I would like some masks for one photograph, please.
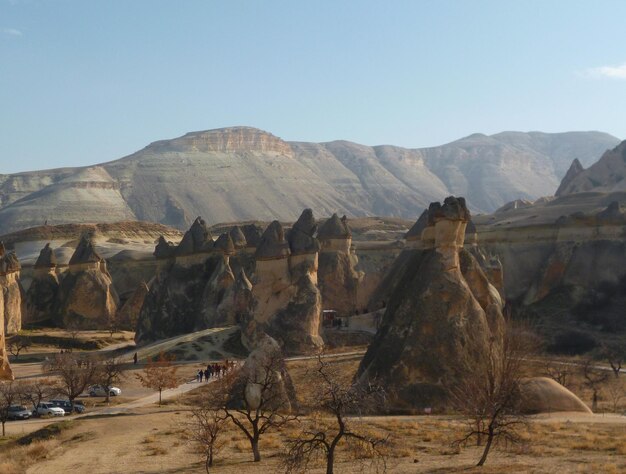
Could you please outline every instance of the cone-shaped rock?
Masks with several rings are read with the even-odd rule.
[[[257,248],[261,242],[262,234],[263,230],[254,224],[248,224],[241,227],[241,231],[242,231],[245,237],[246,242],[246,246],[250,248]]]
[[[318,252],[320,249],[320,244],[316,237],[318,226],[314,217],[311,209],[305,209],[291,229],[288,239],[292,256],[293,255],[306,254]]]
[[[41,250],[34,267],[33,279],[25,295],[26,307],[25,322],[30,324],[36,322],[45,321],[51,319],[53,315],[57,301],[59,286],[59,282],[56,271],[56,257],[49,243]]]
[[[247,246],[247,242],[246,237],[242,230],[240,226],[233,226],[229,232],[231,238],[236,249],[244,248]]]
[[[330,219],[326,220],[319,230],[318,237],[320,240],[333,239],[342,239],[351,238],[352,233],[347,223],[347,217],[339,218],[335,212]]]
[[[51,268],[56,267],[57,262],[56,257],[53,251],[50,247],[50,243],[47,243],[44,248],[40,252],[40,254],[33,268]]]
[[[166,240],[162,235],[159,238],[153,254],[157,259],[166,259],[174,256],[176,250],[176,246],[170,242],[166,241]]]
[[[189,229],[184,235],[176,250],[176,255],[190,255],[196,253],[209,251],[213,246],[213,241],[209,230],[205,222],[201,217],[197,217]]]
[[[235,253],[235,246],[231,237],[229,233],[222,233],[215,242],[214,249],[226,255],[231,255]]]
[[[23,302],[25,298],[24,291],[20,282],[20,272],[21,266],[17,257],[13,251],[8,253],[0,241],[0,291],[4,293],[4,298],[3,302],[4,308],[4,324],[3,328],[6,329],[6,334],[13,334],[19,332],[22,327],[22,310]]]
[[[427,227],[428,223],[428,210],[424,210],[418,219],[405,235],[406,240],[420,240],[423,230]]]
[[[289,244],[285,239],[284,230],[280,222],[274,220],[267,228],[263,234],[260,242],[257,248],[255,256],[257,260],[268,260],[288,257],[290,253]]]
[[[86,263],[95,263],[100,262],[104,259],[97,253],[93,245],[91,237],[87,234],[84,234],[81,239],[76,249],[69,262],[69,265],[81,264]]]

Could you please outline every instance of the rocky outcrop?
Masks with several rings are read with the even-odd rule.
[[[285,365],[280,346],[275,340],[262,333],[254,343],[255,349],[250,353],[232,386],[228,403],[229,407],[244,408],[255,410],[261,407],[265,410],[277,410],[283,413],[289,413],[297,408],[296,394],[293,383]]]
[[[584,171],[584,168],[580,162],[577,158],[575,158],[569,168],[566,174],[561,181],[559,187],[555,193],[555,196],[559,196],[565,194],[565,190],[569,185],[578,175]]]
[[[245,295],[246,291],[245,270],[250,270],[253,266],[252,256],[241,247],[237,249],[230,233],[222,233],[214,243],[204,220],[199,217],[194,222],[177,247],[159,238],[154,254],[159,264],[157,274],[149,284],[147,293],[140,311],[136,331],[136,340],[140,343],[209,328],[235,324]],[[237,237],[238,245],[243,242]],[[239,279],[234,278],[236,274],[240,275]]]
[[[573,412],[592,413],[588,406],[583,402],[572,392],[552,379],[544,377],[536,377],[532,378],[522,379],[520,386],[521,398],[521,404],[520,408],[522,412],[530,414],[560,412]]]
[[[13,380],[14,376],[9,361],[8,353],[6,348],[5,331],[5,322],[4,318],[5,314],[4,292],[0,290],[0,380]]]
[[[252,290],[252,311],[242,323],[244,344],[251,348],[256,334],[260,333],[269,335],[278,341],[287,354],[313,353],[323,346],[320,330],[322,308],[320,291],[317,287],[318,257],[319,243],[316,238],[317,225],[310,209],[306,209],[295,224],[286,240],[282,225],[277,221],[272,222],[264,232],[255,254],[256,264]]]
[[[140,284],[118,311],[115,318],[116,327],[127,330],[133,330],[136,328],[140,312],[147,294],[149,290],[147,285],[145,282],[141,282]]]
[[[358,259],[351,249],[352,235],[346,216],[340,219],[336,213],[319,228],[318,236],[321,246],[319,261],[318,278],[324,309],[335,310],[341,316],[346,316],[354,314],[357,308],[359,282],[363,279],[363,274],[356,271]]]
[[[398,258],[404,260],[392,268],[396,273],[389,278],[396,284],[390,294],[381,325],[358,370],[358,379],[363,382],[375,380],[385,386],[390,397],[392,410],[401,411],[441,405],[445,400],[444,382],[455,378],[465,366],[488,348],[490,337],[498,339],[503,324],[502,303],[499,293],[492,287],[473,255],[463,248],[469,213],[464,198],[447,197],[443,204],[433,203],[429,206],[427,227],[422,231],[422,249],[405,250]]]
[[[4,295],[4,329],[7,334],[14,334],[20,331],[22,327],[22,315],[24,311],[24,302],[25,298],[24,291],[20,282],[20,273],[21,267],[18,259],[14,252],[7,252],[2,242],[0,242],[0,290]]]
[[[58,307],[55,315],[58,324],[64,327],[68,325],[77,325],[84,328],[99,328],[108,327],[114,319],[119,303],[119,299],[115,289],[105,261],[96,251],[89,235],[83,235],[76,249],[69,262],[69,268],[62,280],[59,288]]]
[[[56,257],[48,242],[41,251],[33,269],[33,275],[31,283],[26,293],[26,310],[25,323],[33,323],[52,319],[57,303],[59,288],[59,279],[56,268],[57,264]]]

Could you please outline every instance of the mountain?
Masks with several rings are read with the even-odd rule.
[[[620,140],[601,132],[572,132],[559,134],[506,132],[490,136],[476,134],[439,147],[409,149],[386,145],[372,147],[345,141],[322,143],[287,142],[264,131],[245,126],[189,133],[176,139],[157,141],[137,152],[118,160],[89,167],[68,168],[0,175],[0,234],[43,224],[111,222],[133,219],[158,222],[184,229],[200,214],[210,223],[251,219],[270,220],[274,219],[295,220],[303,208],[312,208],[317,215],[325,216],[337,212],[353,216],[382,215],[414,219],[430,203],[451,194],[465,195],[473,212],[489,212],[514,199],[535,199],[540,196],[553,194],[573,157],[587,166]]]
[[[597,192],[613,192],[626,191],[626,141],[622,141],[619,145],[603,154],[600,160],[585,170],[581,169],[570,177],[566,176],[560,186],[557,195],[563,195],[590,191]]]

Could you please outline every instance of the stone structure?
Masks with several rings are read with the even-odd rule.
[[[0,242],[0,290],[4,295],[4,329],[7,335],[14,334],[20,331],[22,326],[23,303],[25,299],[24,295],[24,291],[20,282],[20,271],[21,267],[18,259],[14,252],[7,252],[2,242]]]
[[[319,261],[318,278],[324,309],[335,310],[341,316],[346,316],[354,314],[357,308],[357,295],[358,287],[363,275],[355,270],[358,260],[356,255],[351,252],[352,235],[346,217],[340,218],[336,213],[319,228],[318,236],[321,246]]]
[[[106,262],[96,251],[89,235],[84,234],[69,262],[69,267],[60,284],[59,288],[58,307],[55,315],[58,324],[65,327],[69,324],[77,325],[84,328],[97,328],[108,327],[115,317],[119,302],[111,277],[107,269]]]
[[[403,251],[387,279],[390,289],[387,307],[380,327],[359,368],[358,377],[360,381],[377,380],[388,390],[392,410],[403,411],[437,406],[445,400],[444,381],[455,377],[479,353],[487,350],[490,338],[499,338],[503,326],[502,300],[498,292],[490,283],[473,255],[463,248],[466,228],[470,216],[463,198],[447,197],[443,204],[433,202],[428,209],[428,223],[421,233],[421,248]]]
[[[57,263],[55,255],[48,242],[41,251],[39,256],[33,268],[33,274],[32,281],[26,293],[26,311],[25,322],[31,323],[50,320],[53,316],[57,302],[59,287],[59,277],[57,273]]]

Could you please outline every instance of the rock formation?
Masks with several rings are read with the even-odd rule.
[[[149,290],[145,297],[137,322],[136,339],[139,343],[213,327],[236,324],[242,303],[246,296],[241,296],[239,292],[245,292],[246,282],[245,272],[253,267],[252,256],[241,246],[246,244],[245,231],[222,233],[214,243],[204,220],[198,217],[193,223],[179,244],[175,246],[164,239],[159,239],[154,254],[158,262],[158,272],[148,286]],[[235,274],[240,275],[239,279],[235,279]],[[237,246],[233,240],[234,234]]]
[[[20,331],[22,326],[23,303],[25,299],[24,292],[20,282],[20,271],[21,267],[18,259],[14,252],[7,252],[2,242],[0,242],[0,289],[4,294],[4,329],[8,335],[14,334]]]
[[[268,334],[279,342],[287,354],[313,353],[324,345],[320,335],[321,313],[321,294],[317,287],[318,253],[320,246],[316,238],[317,225],[310,209],[306,209],[292,228],[287,240],[281,224],[277,221],[272,222],[264,232],[255,255],[256,262],[254,283],[252,288],[253,310],[243,324],[243,343],[252,348],[255,334],[262,333]]]
[[[352,234],[345,216],[340,219],[336,213],[319,228],[318,236],[321,246],[319,261],[318,278],[324,309],[335,310],[341,316],[346,316],[354,314],[357,308],[357,297],[358,285],[363,276],[355,270],[358,260],[356,256],[351,251]]]
[[[142,282],[135,290],[118,311],[115,318],[116,327],[127,330],[133,330],[136,328],[140,312],[149,289],[146,283]]]
[[[545,377],[535,377],[522,380],[520,389],[522,397],[521,410],[525,413],[531,414],[557,412],[575,412],[592,413],[588,406],[579,399],[576,395],[566,388],[555,381]]]
[[[118,297],[104,259],[95,251],[90,235],[84,234],[69,262],[69,268],[62,280],[59,288],[58,307],[55,315],[58,324],[64,327],[68,325],[77,325],[84,328],[97,328],[108,327],[115,317],[119,302]]]
[[[463,248],[466,228],[470,217],[464,198],[447,197],[443,204],[433,202],[428,209],[428,225],[421,231],[422,248],[404,251],[397,259],[402,261],[393,267],[389,280],[394,282],[380,328],[359,367],[358,376],[360,381],[376,380],[388,389],[392,410],[410,410],[436,406],[445,400],[444,380],[453,379],[466,364],[488,349],[490,337],[498,338],[503,324],[502,301],[498,292],[490,284],[474,256]]]
[[[6,348],[5,333],[5,322],[4,318],[5,312],[4,296],[4,292],[0,290],[0,380],[13,380],[14,377],[9,361],[8,353]]]
[[[48,242],[41,251],[33,269],[33,274],[32,281],[26,293],[26,313],[25,322],[32,323],[52,319],[57,302],[59,287],[59,279],[56,269],[57,264],[55,255]]]

